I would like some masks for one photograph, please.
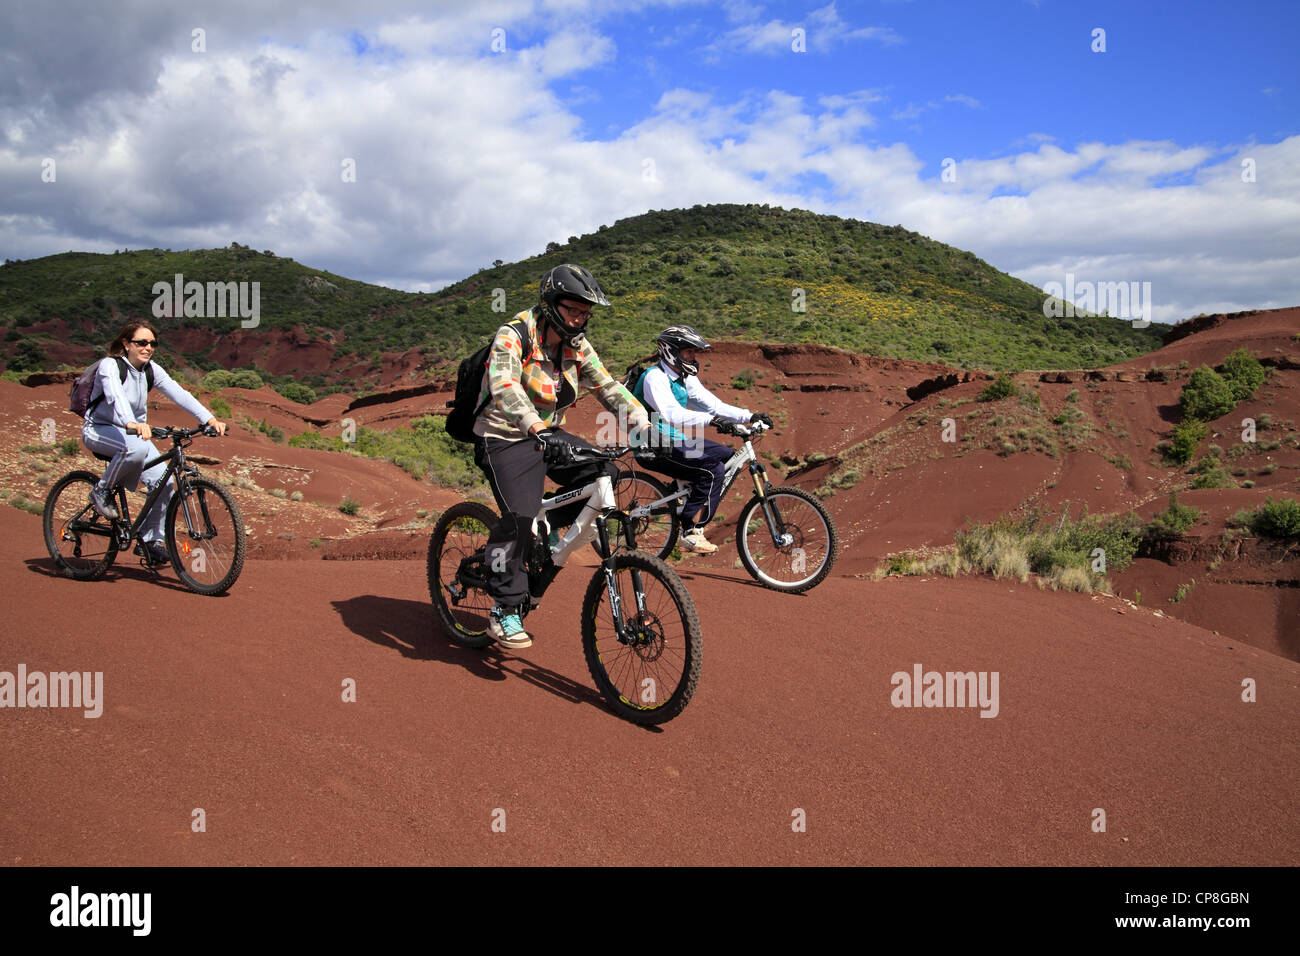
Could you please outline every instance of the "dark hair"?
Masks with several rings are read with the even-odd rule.
[[[154,326],[146,320],[140,319],[132,319],[122,326],[109,346],[108,351],[108,356],[119,356],[125,353],[123,342],[131,340],[141,328],[148,330],[157,338],[158,334]]]

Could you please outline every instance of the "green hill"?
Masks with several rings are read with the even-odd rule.
[[[371,355],[420,347],[431,364],[457,360],[481,343],[506,317],[534,303],[540,273],[564,261],[591,268],[614,303],[595,318],[591,336],[611,368],[650,351],[656,333],[668,324],[691,323],[709,338],[821,343],[872,354],[999,370],[1091,367],[1122,361],[1160,346],[1161,326],[1135,330],[1130,322],[1100,317],[1048,318],[1042,314],[1043,291],[1000,272],[971,254],[903,229],[801,211],[753,205],[714,205],[647,213],[549,247],[543,254],[510,264],[498,262],[434,294],[410,294],[355,281],[233,243],[228,249],[184,251],[140,250],[109,254],[69,253],[0,266],[0,351],[11,368],[40,366],[43,340],[55,335],[39,326],[56,318],[68,327],[61,339],[99,349],[126,315],[151,317],[155,284],[182,273],[188,282],[260,282],[260,331],[302,325],[309,333],[339,340],[338,352]],[[239,326],[237,318],[162,318],[166,325],[228,332]],[[201,369],[215,366],[206,356],[183,356]]]

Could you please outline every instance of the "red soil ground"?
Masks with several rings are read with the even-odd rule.
[[[725,400],[773,414],[779,427],[760,444],[774,478],[817,489],[879,435],[855,482],[826,499],[842,536],[836,574],[803,597],[766,592],[735,567],[735,545],[677,564],[702,615],[706,652],[700,692],[681,717],[654,733],[621,722],[600,705],[578,645],[577,608],[589,571],[568,569],[531,619],[540,640],[519,656],[451,647],[433,621],[422,565],[431,517],[461,497],[378,460],[285,447],[250,429],[194,443],[204,470],[233,486],[251,530],[250,562],[229,596],[205,599],[185,592],[168,572],[156,580],[125,558],[104,581],[86,584],[55,576],[34,516],[0,504],[0,570],[14,600],[5,609],[0,670],[103,670],[107,701],[98,721],[64,710],[0,710],[0,860],[9,863],[887,863],[1295,865],[1299,844],[1289,811],[1300,773],[1293,723],[1300,696],[1300,572],[1294,547],[1223,537],[1228,517],[1273,495],[1296,496],[1300,451],[1259,447],[1297,430],[1300,310],[1229,319],[1127,365],[1057,382],[1023,372],[1049,416],[1078,406],[1093,429],[1079,451],[997,453],[978,442],[943,442],[942,419],[953,418],[960,440],[996,409],[971,401],[987,381],[938,366],[852,356],[831,349],[720,345],[703,376]],[[1122,598],[1052,592],[985,578],[867,579],[889,553],[947,546],[963,523],[1030,508],[1156,513],[1188,475],[1162,464],[1153,449],[1178,419],[1178,393],[1192,369],[1244,345],[1278,365],[1268,386],[1211,427],[1224,450],[1239,443],[1242,416],[1274,420],[1238,460],[1256,486],[1183,493],[1205,516],[1163,560],[1143,559],[1111,580]],[[62,384],[31,388],[0,381],[0,491],[38,501],[61,472],[100,463],[42,451],[41,423],[53,419],[56,440],[78,434]],[[225,390],[235,415],[294,432],[354,422],[385,429],[442,407],[446,391],[412,394],[412,377],[393,376],[390,395],[356,407],[342,394],[303,408],[269,391]],[[968,710],[893,709],[890,675],[918,663],[926,669],[999,671],[1003,698],[995,720]],[[718,543],[731,536],[746,494],[738,482],[710,534]],[[594,434],[596,403],[584,399],[569,420],[574,431]],[[156,423],[189,424],[163,400],[150,415]],[[752,389],[728,385],[745,368],[761,373]],[[190,832],[192,808],[207,810],[208,833]],[[958,382],[912,400],[931,381],[948,373]],[[123,608],[161,626],[123,628]],[[357,680],[358,703],[340,702],[340,682]],[[508,834],[491,833],[490,813],[506,809]],[[793,808],[808,812],[808,833],[791,833]],[[1093,808],[1107,810],[1108,832],[1090,831]],[[355,518],[338,512],[344,495],[362,503]],[[1258,686],[1258,703],[1242,702],[1247,677]],[[392,560],[284,561],[312,557]]]

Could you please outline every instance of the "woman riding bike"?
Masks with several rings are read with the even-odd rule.
[[[91,504],[100,515],[113,520],[119,516],[110,493],[119,484],[133,491],[142,478],[150,491],[167,470],[165,461],[143,471],[143,464],[161,454],[150,440],[151,434],[147,421],[148,390],[153,386],[203,424],[214,428],[223,435],[227,428],[152,359],[157,343],[157,332],[149,322],[135,319],[123,325],[108,350],[108,356],[100,361],[83,426],[82,440],[92,452],[112,457],[104,474],[91,493]],[[142,526],[141,536],[151,564],[164,564],[170,561],[164,541],[164,523],[173,489],[169,487],[162,491]]]
[[[541,279],[538,305],[517,315],[494,336],[481,399],[492,397],[475,422],[475,460],[488,479],[501,516],[490,533],[484,554],[489,571],[487,588],[496,603],[489,616],[489,633],[502,647],[525,648],[533,643],[522,623],[522,610],[529,597],[525,558],[532,541],[532,523],[539,513],[546,476],[562,486],[590,482],[603,472],[615,475],[613,464],[575,464],[573,448],[592,448],[591,444],[562,430],[565,409],[576,403],[578,386],[594,392],[604,407],[628,421],[632,429],[649,427],[645,410],[629,391],[607,372],[585,334],[592,307],[610,305],[590,271],[568,263],[551,269]]]
[[[744,424],[761,421],[768,428],[773,424],[770,416],[723,403],[699,381],[699,353],[712,347],[692,326],[673,326],[661,333],[657,340],[660,364],[645,371],[635,385],[634,393],[658,419],[656,423],[661,438],[646,466],[657,472],[690,482],[690,493],[681,509],[682,520],[681,545],[685,550],[706,554],[716,552],[718,547],[706,539],[703,529],[717,510],[731,448],[701,437],[686,437],[706,424],[725,434],[735,434],[732,423]]]

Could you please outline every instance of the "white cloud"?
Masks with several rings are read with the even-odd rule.
[[[741,23],[705,49],[709,54],[715,56],[724,51],[773,54],[791,52],[796,38],[796,31],[801,31],[807,52],[826,52],[839,45],[858,40],[873,41],[886,47],[903,43],[903,38],[890,27],[876,26],[852,28],[841,18],[833,2],[809,13],[805,19],[789,21],[778,19],[760,21],[761,9],[741,5],[729,10],[731,20]]]
[[[976,253],[995,266],[1036,283],[1062,280],[1067,270],[1083,281],[1152,281],[1157,317],[1300,302],[1300,138],[1235,146],[1140,141],[1065,146],[1035,132],[1006,157],[958,157],[956,183],[946,183],[905,143],[874,144],[880,90],[862,89],[805,99],[774,88],[733,98],[685,87],[664,91],[651,109],[612,138],[595,139],[550,87],[558,77],[594,85],[581,71],[618,53],[614,43],[588,17],[582,30],[553,29],[554,10],[521,1],[459,12],[444,4],[428,15],[411,3],[369,31],[370,51],[356,55],[345,10],[278,39],[235,44],[239,31],[214,20],[206,55],[194,55],[164,37],[145,67],[116,77],[111,63],[92,63],[86,76],[66,78],[49,96],[27,97],[28,59],[0,87],[0,243],[4,256],[25,258],[74,249],[105,251],[124,246],[213,247],[238,241],[346,275],[412,289],[436,288],[499,258],[513,260],[647,209],[720,202],[765,202],[904,226]],[[489,53],[490,29],[507,22],[507,52]],[[40,182],[41,160],[57,159],[57,182]],[[956,92],[942,102],[978,109],[975,98]],[[342,182],[343,160],[355,160],[357,182]],[[1256,181],[1243,183],[1241,162],[1252,159]],[[825,22],[839,19],[832,5],[818,12]],[[186,38],[184,17],[167,28]]]

